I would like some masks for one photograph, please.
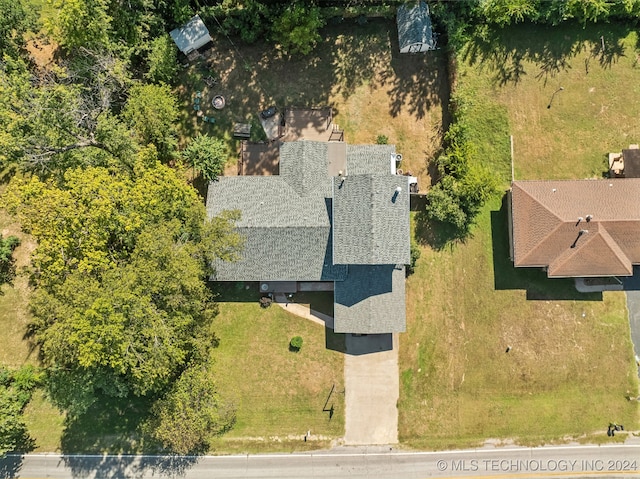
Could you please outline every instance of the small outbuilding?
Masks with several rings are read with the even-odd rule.
[[[189,22],[179,28],[172,30],[170,34],[180,51],[187,55],[212,41],[212,39],[207,28],[204,23],[198,15],[195,15]]]
[[[397,11],[397,23],[400,53],[413,53],[424,52],[436,49],[436,44],[428,5],[422,1],[401,5]]]

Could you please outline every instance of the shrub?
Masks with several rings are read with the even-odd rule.
[[[289,348],[291,351],[298,352],[301,348],[303,344],[303,340],[301,336],[296,336],[291,339],[289,344]]]
[[[14,387],[22,391],[31,391],[42,382],[42,374],[37,368],[32,365],[25,365],[13,373],[13,383]]]
[[[414,238],[412,236],[410,246],[410,264],[406,265],[406,272],[407,276],[411,274],[415,271],[415,266],[417,262],[421,255],[421,251],[419,246]]]
[[[15,275],[15,262],[12,256],[14,250],[20,245],[20,240],[15,236],[9,236],[5,239],[0,234],[0,283],[10,283],[13,279]]]
[[[5,386],[9,386],[13,379],[11,371],[3,367],[0,367],[0,387]]]
[[[242,40],[247,43],[253,43],[263,36],[270,26],[269,15],[269,8],[258,0],[245,0],[241,4],[235,1],[226,0],[222,4],[221,8],[226,17],[223,23],[224,28],[232,34],[238,34]]]
[[[215,435],[219,435],[231,429],[235,421],[235,406],[221,399],[212,377],[204,367],[194,366],[184,371],[168,393],[154,404],[152,411],[152,418],[149,424],[153,437],[161,443],[166,450],[179,454],[199,453],[207,450],[210,438]]]
[[[273,301],[273,299],[269,296],[262,296],[259,301],[260,305],[262,308],[266,308],[270,307]]]
[[[226,148],[222,140],[205,135],[199,134],[191,140],[189,144],[182,153],[183,158],[197,170],[205,180],[212,181],[218,178],[223,172],[228,157]]]
[[[384,145],[388,144],[388,137],[385,135],[378,135],[376,139],[376,143],[379,145]]]

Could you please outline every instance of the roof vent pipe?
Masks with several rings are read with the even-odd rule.
[[[590,222],[593,217],[591,214],[587,214],[589,215],[586,215],[586,221],[589,222]]]
[[[399,194],[402,190],[402,188],[401,187],[397,187],[395,190],[397,194],[398,193]]]

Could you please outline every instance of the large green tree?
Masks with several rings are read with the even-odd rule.
[[[177,145],[176,134],[176,122],[179,114],[176,99],[167,85],[146,84],[148,85],[137,85],[133,87],[123,113],[125,119],[137,135],[139,140],[144,145],[154,143],[162,159],[169,159],[173,154]]]
[[[39,245],[33,256],[33,262],[40,285],[52,286],[58,283],[75,270],[86,273],[99,273],[106,270],[115,262],[128,258],[135,247],[138,235],[146,226],[174,219],[179,219],[186,235],[199,231],[203,215],[196,193],[179,179],[172,170],[163,166],[147,168],[138,166],[137,174],[132,177],[125,173],[111,171],[102,167],[69,170],[65,173],[62,187],[54,179],[43,181],[35,177],[28,179],[16,178],[10,185],[5,197],[5,202],[11,212],[17,215],[24,230],[37,238]]]
[[[36,238],[38,245],[33,257],[34,279],[38,287],[34,293],[31,305],[34,317],[32,330],[50,372],[51,394],[62,407],[79,414],[90,406],[96,394],[152,396],[160,393],[187,363],[207,357],[207,347],[217,343],[208,326],[216,310],[205,281],[213,257],[232,259],[241,245],[241,239],[233,229],[233,212],[206,222],[204,207],[195,191],[170,169],[157,161],[152,147],[141,151],[132,172],[97,167],[68,170],[62,179],[13,178],[3,199],[10,212],[17,216],[25,230]],[[68,387],[80,383],[83,387]]]
[[[313,50],[320,39],[319,29],[324,26],[325,22],[318,7],[314,5],[309,5],[303,2],[295,2],[285,7],[281,13],[274,18],[272,28],[272,37],[276,43],[280,44],[285,53],[292,54],[300,54],[307,55]]]
[[[210,438],[230,428],[235,421],[235,411],[232,404],[224,402],[216,390],[215,380],[205,367],[197,365],[185,370],[166,396],[154,405],[152,426],[153,436],[162,443],[165,448],[179,454],[184,454],[203,451],[208,447]]]
[[[202,135],[198,134],[188,145],[182,152],[183,158],[199,172],[205,180],[210,181],[214,180],[223,173],[228,156],[227,150],[223,141],[219,139],[206,135]]]
[[[175,44],[168,34],[164,34],[154,39],[151,44],[151,48],[148,57],[149,70],[146,75],[151,81],[158,83],[164,82],[171,85],[175,80],[178,67],[177,49]]]
[[[48,20],[45,26],[56,41],[65,48],[71,49],[79,47],[105,48],[109,45],[109,40],[112,18],[108,13],[109,5],[108,0],[49,0],[57,14],[54,18]]]
[[[113,112],[124,102],[125,94],[131,82],[126,63],[111,54],[80,49],[72,60],[65,62],[41,77],[34,77],[23,60],[6,56],[4,63],[0,64],[0,118],[4,127],[0,132],[0,160],[4,166],[13,165],[45,175],[79,165],[103,165],[129,161],[137,147],[131,132]]]
[[[35,15],[32,7],[26,8],[23,0],[0,0],[0,60],[5,53],[17,53],[24,43],[24,34],[35,22]]]

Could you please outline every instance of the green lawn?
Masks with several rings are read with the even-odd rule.
[[[213,444],[216,451],[296,450],[327,447],[331,440],[344,435],[343,354],[326,348],[325,327],[293,315],[276,305],[263,310],[259,306],[257,293],[242,296],[248,302],[224,302],[220,304],[220,313],[215,321],[214,328],[221,344],[212,353],[217,384],[223,396],[233,401],[237,408],[237,422],[232,430]],[[304,343],[299,353],[289,351],[289,341],[294,336],[302,336]],[[309,430],[315,439],[306,443],[301,438]],[[334,411],[331,418],[329,411],[332,405]]]
[[[476,137],[479,156],[503,177],[510,179],[509,163],[504,162],[504,156],[509,154],[509,134],[514,136],[515,178],[520,179],[562,179],[602,177],[607,168],[606,155],[610,152],[618,152],[632,143],[640,143],[640,70],[637,31],[619,24],[582,27],[568,24],[557,28],[523,25],[478,37],[470,42],[463,55],[458,77],[460,82],[473,98],[480,137]],[[602,39],[606,48],[602,52]]]
[[[415,273],[407,282],[408,333],[401,335],[400,362],[401,383],[400,414],[400,441],[415,447],[441,448],[477,445],[490,438],[537,444],[574,438],[598,442],[607,439],[605,432],[610,420],[627,425],[627,429],[639,429],[639,406],[625,397],[639,391],[623,292],[583,295],[576,292],[571,280],[548,280],[540,270],[515,270],[509,259],[506,207],[498,197],[483,209],[469,241],[436,252],[425,245]],[[506,188],[510,175],[509,134],[514,134],[516,178],[525,179],[601,177],[605,168],[604,155],[639,141],[640,71],[636,65],[635,34],[619,26],[547,29],[540,27],[519,26],[496,33],[486,33],[472,41],[459,66],[459,92],[470,101],[468,116],[478,160],[491,167]],[[589,54],[603,36],[612,53],[611,62],[597,54]],[[563,87],[548,108],[551,95],[559,86]]]
[[[638,406],[624,397],[637,388],[623,292],[613,292],[583,297],[565,280],[546,280],[540,271],[514,270],[508,259],[506,217],[499,201],[495,201],[481,212],[474,237],[465,244],[437,252],[424,247],[415,273],[407,282],[408,333],[401,335],[400,354],[401,391],[400,404],[400,440],[413,447],[441,448],[477,445],[489,438],[512,438],[528,445],[603,432],[611,420],[638,429]]]

